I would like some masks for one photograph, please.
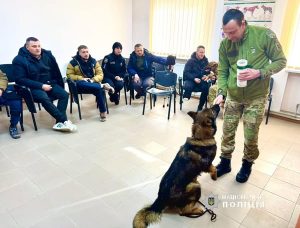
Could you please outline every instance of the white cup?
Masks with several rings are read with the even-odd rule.
[[[238,77],[240,73],[247,69],[248,61],[245,59],[241,59],[237,61],[237,86],[240,87],[246,87],[247,85],[247,81],[245,80],[239,80]]]

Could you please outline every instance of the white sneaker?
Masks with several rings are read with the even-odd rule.
[[[54,130],[65,132],[69,132],[71,130],[63,123],[60,122],[56,123],[53,127]]]
[[[66,127],[67,128],[72,132],[72,131],[76,131],[77,130],[77,126],[73,124],[70,120],[68,120],[64,122],[64,124]]]
[[[183,98],[184,101],[188,101],[189,99],[190,98],[185,98],[187,97]]]

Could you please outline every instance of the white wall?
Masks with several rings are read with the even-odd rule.
[[[122,43],[123,47],[123,55],[128,56],[132,49],[132,0],[88,0],[84,1],[78,0],[0,0],[1,30],[0,55],[0,63],[11,63],[12,59],[16,56],[20,47],[23,46],[27,37],[32,36],[37,37],[41,42],[42,47],[52,51],[64,75],[67,64],[75,53],[77,48],[80,44],[84,44],[88,46],[93,57],[97,59],[103,58],[106,54],[110,53],[113,42],[118,41]]]
[[[149,40],[150,20],[150,0],[132,0],[132,13],[133,11],[132,20],[132,33],[133,37],[132,46],[132,51],[135,44],[139,43],[143,44],[144,47],[148,49],[149,47]]]

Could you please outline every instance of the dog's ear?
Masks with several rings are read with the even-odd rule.
[[[197,112],[191,111],[190,110],[187,114],[188,114],[194,121],[197,114]]]

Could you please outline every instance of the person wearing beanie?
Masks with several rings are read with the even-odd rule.
[[[104,75],[104,82],[109,84],[110,86],[114,88],[114,93],[109,94],[110,96],[110,101],[115,103],[117,105],[119,104],[120,96],[120,91],[124,86],[124,79],[123,81],[126,71],[126,66],[125,59],[121,56],[122,50],[122,44],[119,42],[115,42],[112,47],[112,53],[109,54],[105,56],[102,62],[102,68]]]

